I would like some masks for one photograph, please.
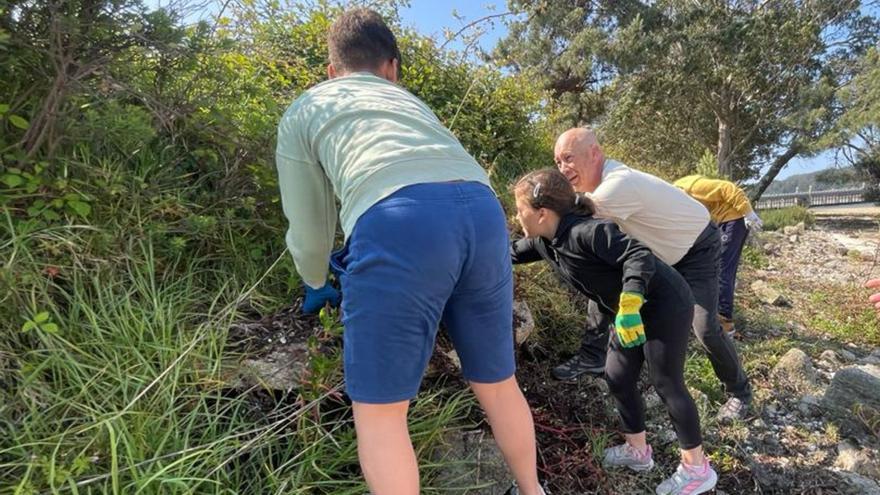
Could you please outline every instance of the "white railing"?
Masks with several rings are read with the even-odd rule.
[[[863,183],[860,187],[856,188],[839,189],[818,191],[813,191],[811,186],[807,192],[799,192],[775,194],[768,194],[762,195],[755,205],[757,209],[766,209],[781,208],[793,206],[802,206],[806,207],[848,204],[864,202],[868,187]]]

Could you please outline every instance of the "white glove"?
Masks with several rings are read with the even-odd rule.
[[[745,222],[749,230],[757,232],[762,230],[763,224],[762,220],[760,219],[754,211],[752,211],[744,217]]]

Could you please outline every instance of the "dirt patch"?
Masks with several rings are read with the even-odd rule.
[[[233,352],[241,353],[250,356],[257,356],[268,353],[280,346],[307,342],[309,338],[319,336],[323,330],[322,326],[316,315],[302,315],[300,302],[298,302],[293,305],[282,309],[275,313],[255,319],[236,322],[230,326],[227,339],[227,349]]]

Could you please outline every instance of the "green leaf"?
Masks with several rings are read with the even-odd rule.
[[[58,220],[61,218],[59,214],[53,210],[49,209],[45,209],[42,213],[43,217],[48,220],[53,221]]]
[[[30,126],[27,120],[17,115],[9,115],[8,119],[11,124],[21,129],[26,129]]]
[[[20,175],[10,174],[5,174],[0,180],[9,187],[12,188],[16,187],[22,184],[24,180]]]
[[[0,104],[0,115],[1,115],[5,114],[9,109],[11,107],[7,104]]]
[[[81,201],[77,200],[67,201],[67,206],[73,210],[76,214],[82,217],[87,217],[91,211],[91,207],[88,203]]]
[[[27,320],[21,328],[21,332],[25,333],[37,327],[36,323],[30,320]]]
[[[48,311],[44,311],[39,313],[34,317],[33,321],[37,323],[43,323],[48,321],[50,316]]]
[[[58,332],[59,328],[57,324],[53,323],[47,323],[40,326],[41,330],[42,330],[48,333],[52,333],[53,334]]]

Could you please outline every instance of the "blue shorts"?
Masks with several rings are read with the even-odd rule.
[[[512,319],[513,284],[506,217],[491,188],[475,182],[443,182],[407,186],[372,206],[358,219],[345,247],[332,255],[331,265],[341,281],[344,331],[344,368],[347,393],[353,401],[365,403],[390,403],[415,398],[434,346],[438,325],[442,319],[461,361],[463,375],[467,380],[480,383],[495,383],[513,376],[515,369],[513,350]]]

